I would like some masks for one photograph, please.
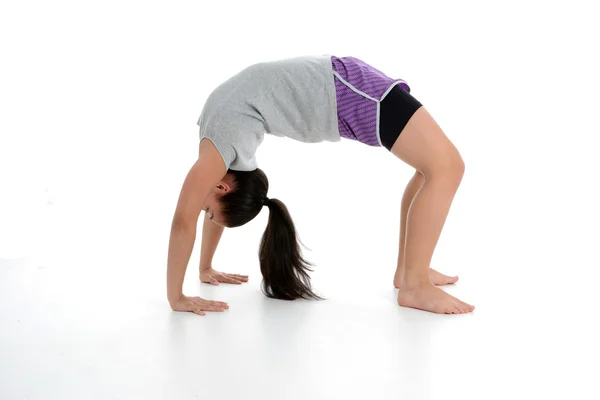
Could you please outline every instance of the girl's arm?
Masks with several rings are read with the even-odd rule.
[[[205,213],[205,217],[203,222],[202,239],[200,259],[200,271],[212,268],[212,260],[219,242],[225,228],[210,221],[208,213]]]
[[[210,140],[201,140],[199,157],[187,175],[182,188],[172,223],[168,255],[167,278],[167,294],[169,303],[174,310],[199,312],[201,307],[208,307],[201,309],[214,310],[210,307],[218,307],[215,302],[208,302],[199,298],[189,298],[183,295],[182,287],[186,270],[195,241],[198,218],[212,187],[218,183],[226,174],[225,164],[219,153]]]
[[[208,214],[205,213],[203,224],[200,260],[200,268],[199,275],[202,282],[218,285],[220,282],[232,284],[240,284],[248,281],[248,275],[225,273],[217,271],[212,268],[212,260],[224,230],[224,227],[216,224],[211,221]]]

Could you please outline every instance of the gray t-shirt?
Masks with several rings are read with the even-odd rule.
[[[311,143],[325,141],[336,142],[341,140],[338,128],[336,93],[332,64],[330,55],[317,55],[292,58],[255,64],[246,68],[220,85],[209,95],[198,121],[200,128],[200,139],[207,138],[211,140],[221,155],[227,169],[246,171],[254,170],[258,167],[255,155],[257,149],[264,139],[264,133],[282,137],[288,137],[302,142]]]

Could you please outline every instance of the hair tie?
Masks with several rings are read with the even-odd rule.
[[[268,197],[264,197],[263,200],[263,206],[268,205],[268,203],[270,199]]]

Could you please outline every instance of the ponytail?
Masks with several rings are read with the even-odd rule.
[[[298,239],[293,221],[284,203],[277,199],[268,199],[265,204],[269,207],[269,214],[268,223],[260,244],[259,255],[260,267],[263,278],[262,291],[267,297],[286,300],[293,300],[298,298],[311,299],[323,299],[312,291],[308,272],[313,272],[310,268],[313,264],[305,260],[301,254]]]
[[[232,181],[234,189],[223,195],[219,200],[223,217],[224,225],[231,228],[242,226],[256,217],[263,209],[264,204],[269,207],[269,213],[268,224],[260,242],[259,255],[260,268],[263,277],[262,290],[266,296],[278,299],[293,300],[298,298],[311,299],[323,299],[312,291],[308,272],[313,272],[310,268],[311,264],[302,257],[294,224],[286,207],[279,199],[267,199],[267,194],[269,187],[268,179],[261,169],[257,168],[251,171],[228,170],[228,174],[232,175]]]

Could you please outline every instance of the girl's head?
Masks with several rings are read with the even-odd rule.
[[[279,299],[292,300],[299,298],[321,298],[312,291],[308,273],[310,264],[302,256],[294,224],[285,204],[277,199],[270,199],[267,204],[269,211],[269,216],[267,226],[260,243],[259,258],[261,272],[263,276],[262,289],[266,296]],[[251,171],[239,171],[229,170],[226,176],[215,187],[206,202],[205,209],[211,219],[219,225],[227,227],[240,227],[255,218],[263,208],[269,185],[267,177],[260,168]]]
[[[268,181],[264,173],[259,169],[252,171],[239,171],[229,170],[223,179],[213,188],[206,201],[204,208],[211,220],[218,225],[231,228],[242,226],[256,217],[262,209],[264,196],[266,197],[268,189]]]

